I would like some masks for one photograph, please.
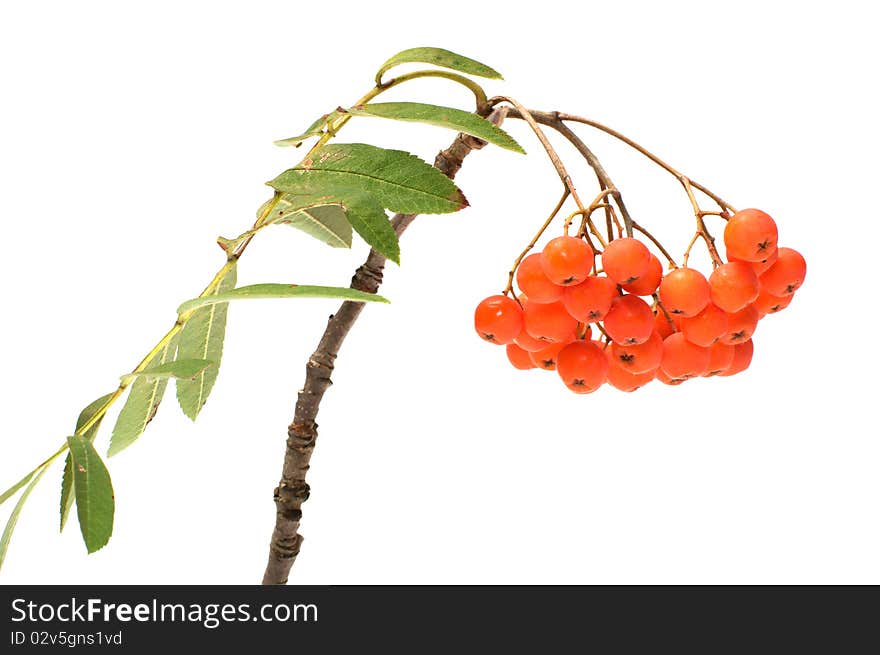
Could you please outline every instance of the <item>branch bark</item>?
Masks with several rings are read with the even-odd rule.
[[[308,499],[310,491],[306,477],[318,434],[316,419],[322,398],[332,382],[331,377],[340,347],[364,308],[364,303],[346,301],[331,317],[316,349],[307,362],[305,383],[298,395],[293,421],[289,427],[281,479],[274,492],[276,508],[276,520],[270,543],[268,561],[262,581],[264,585],[285,584],[304,539],[298,532],[302,516],[301,505]],[[435,157],[434,166],[450,178],[454,178],[468,153],[486,146],[485,141],[460,133],[450,146]],[[382,282],[386,258],[372,249],[366,260],[355,272],[351,281],[351,288],[375,294]],[[396,214],[391,221],[398,237],[407,229],[416,215]],[[503,121],[507,109],[499,109],[489,114],[488,119],[497,125]]]

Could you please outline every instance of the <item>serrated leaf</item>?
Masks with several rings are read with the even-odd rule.
[[[372,196],[365,194],[355,194],[338,198],[345,206],[347,219],[356,232],[361,236],[368,245],[395,263],[400,264],[400,250],[398,237],[391,224],[381,204],[376,201]]]
[[[306,139],[320,136],[324,133],[324,129],[326,125],[340,115],[338,111],[334,111],[324,115],[319,118],[312,124],[301,134],[296,136],[274,141],[274,144],[281,147],[299,147]]]
[[[47,463],[30,474],[27,479],[33,478],[25,489],[14,508],[0,537],[0,570],[2,568],[14,530],[16,526],[22,510],[30,494],[45,473],[51,466]]]
[[[68,438],[68,443],[73,462],[73,476],[77,511],[81,532],[88,552],[93,553],[106,545],[112,533],[113,527],[115,503],[111,479],[108,471],[101,458],[90,441],[82,436],[73,436]]]
[[[448,177],[416,156],[403,151],[385,149],[365,144],[330,144],[322,148],[311,157],[295,168],[285,171],[267,184],[280,191],[296,195],[305,195],[343,197],[367,193],[373,196],[383,207],[399,213],[423,214],[454,212],[467,206],[467,201],[462,193]]]
[[[194,421],[205,404],[217,378],[222,357],[228,308],[226,303],[215,303],[196,311],[186,322],[181,331],[177,355],[177,359],[200,359],[214,361],[216,365],[202,371],[191,380],[178,380],[176,384],[178,402],[185,415]],[[214,297],[234,289],[237,279],[237,269],[234,265],[216,288]]]
[[[350,248],[352,241],[352,225],[346,215],[346,211],[341,205],[335,204],[317,206],[292,212],[275,222],[294,227],[335,248]],[[282,198],[288,195],[283,193]]]
[[[163,397],[167,384],[167,378],[137,378],[131,385],[130,391],[127,399],[121,410],[113,429],[107,456],[114,456],[132,444],[138,439],[154,416]],[[154,356],[147,366],[158,365],[174,359],[177,348],[177,337],[167,343],[165,348]]]
[[[506,149],[525,154],[523,148],[504,130],[479,115],[455,108],[408,102],[390,102],[388,103],[372,103],[351,108],[348,112],[356,116],[371,116],[410,122],[419,122],[448,128],[474,136]]]
[[[191,380],[208,368],[217,365],[214,361],[202,359],[180,359],[149,367],[136,373],[132,373],[121,376],[125,380],[132,380],[140,377],[169,379],[173,378],[181,380]]]
[[[389,303],[387,299],[379,295],[368,293],[345,287],[335,287],[272,283],[266,283],[240,287],[236,289],[212,296],[195,298],[187,301],[178,308],[178,313],[185,313],[192,310],[230,301],[253,299],[292,298],[322,298],[342,300],[348,300],[356,302],[370,302]]]
[[[62,485],[60,503],[60,531],[63,531],[74,501],[73,488],[73,460],[69,452],[65,461],[62,479]],[[75,434],[79,433],[81,428],[103,407],[113,394],[112,393],[101,397],[91,403],[81,411],[76,424]],[[102,415],[82,436],[93,443],[103,419]]]
[[[396,54],[384,63],[377,73],[376,82],[381,84],[381,79],[385,72],[397,65],[407,63],[426,63],[468,74],[493,79],[503,79],[500,73],[488,66],[472,59],[444,49],[431,47],[420,47],[405,50]]]

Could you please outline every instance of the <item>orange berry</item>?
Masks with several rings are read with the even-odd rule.
[[[535,303],[528,299],[523,308],[523,323],[525,331],[533,338],[547,342],[562,342],[567,343],[576,337],[577,320],[570,315],[561,302],[547,303]]]
[[[536,352],[547,347],[548,343],[549,342],[536,339],[528,334],[524,328],[514,340],[514,343],[524,350],[531,352]]]
[[[508,359],[513,366],[520,370],[528,370],[536,367],[530,356],[530,353],[514,343],[506,345],[506,352]]]
[[[658,305],[655,309],[654,324],[654,330],[664,339],[671,334],[679,330],[680,319],[670,315],[668,319],[666,314]]]
[[[778,297],[769,293],[762,288],[757,298],[752,304],[758,311],[761,318],[768,314],[776,313],[787,307],[793,298],[795,294],[790,294],[782,297]]]
[[[568,345],[567,343],[554,343],[539,351],[529,353],[529,357],[536,367],[545,370],[556,370],[557,358],[560,351]]]
[[[709,282],[711,301],[721,309],[730,313],[737,312],[756,299],[759,292],[759,285],[757,276],[749,265],[743,262],[734,261],[721,265],[713,271],[709,278]]]
[[[747,369],[752,359],[754,346],[752,339],[744,342],[734,345],[734,353],[733,360],[729,368],[718,375],[724,377],[737,374]]]
[[[601,348],[591,341],[578,340],[566,346],[558,353],[556,370],[568,388],[577,393],[589,393],[595,391],[606,381],[609,364],[607,359]]]
[[[778,296],[790,295],[802,285],[806,272],[806,263],[802,255],[796,250],[784,247],[778,249],[778,258],[760,277],[761,287],[771,294]]]
[[[565,287],[563,291],[562,302],[571,316],[581,322],[588,323],[602,320],[610,309],[613,300],[618,294],[616,286],[608,277],[591,275],[577,285]]]
[[[602,254],[602,263],[605,274],[616,283],[622,285],[631,285],[650,272],[652,254],[644,244],[635,238],[621,238],[612,241],[608,244]]]
[[[761,210],[753,209],[745,209],[735,213],[727,222],[724,232],[724,241],[728,256],[744,261],[758,262],[767,258],[777,247],[778,232],[776,224],[770,216]]]
[[[710,356],[707,370],[704,376],[712,376],[719,375],[728,370],[733,362],[735,354],[735,346],[717,342],[708,347]]]
[[[557,285],[567,286],[577,284],[582,281],[588,276],[594,265],[594,254],[592,248],[582,239],[569,236],[556,237],[548,242],[540,255],[540,263],[545,274],[550,281]]]
[[[643,373],[633,373],[617,364],[611,354],[611,347],[605,350],[606,355],[609,359],[609,365],[607,375],[607,382],[612,386],[621,391],[630,392],[635,390],[651,382],[655,377],[655,370],[651,370]]]
[[[630,284],[623,285],[623,289],[628,293],[640,296],[651,296],[657,289],[663,276],[663,266],[659,259],[651,253],[651,261],[648,271],[636,281]]]
[[[527,295],[530,300],[537,303],[546,303],[560,300],[564,289],[550,281],[544,272],[541,262],[541,257],[539,253],[533,253],[524,258],[519,265],[516,272],[516,281],[520,290]]]
[[[663,371],[662,367],[655,370],[655,378],[664,384],[672,386],[676,386],[681,384],[686,381],[686,378],[673,378],[667,374]]]
[[[609,348],[612,361],[618,366],[631,373],[636,374],[644,373],[655,370],[660,364],[663,351],[663,339],[655,330],[646,341],[640,344],[624,345],[613,343]]]
[[[522,329],[523,325],[523,310],[515,300],[503,295],[495,295],[486,298],[479,303],[475,311],[474,326],[481,338],[492,343],[504,345],[512,342]]]
[[[606,315],[603,322],[605,330],[614,342],[624,345],[630,345],[643,343],[652,335],[654,323],[654,316],[649,305],[639,297],[631,295],[617,296],[613,301],[611,308]]]
[[[729,345],[734,345],[749,340],[753,334],[756,328],[760,317],[757,309],[753,305],[749,305],[738,312],[728,314],[727,317],[728,322],[726,334],[718,340],[722,343]]]
[[[778,249],[776,249],[765,259],[755,262],[744,262],[751,266],[755,273],[759,276],[771,266],[778,259]],[[728,261],[744,261],[737,258],[728,255]]]
[[[660,367],[672,379],[686,379],[699,376],[706,372],[709,364],[710,356],[709,349],[694,344],[687,340],[682,333],[678,332],[671,335],[664,340],[662,357]]]
[[[671,314],[687,317],[694,316],[704,309],[710,300],[710,290],[708,282],[703,274],[693,268],[678,268],[668,273],[662,280],[659,286],[659,297],[667,311]]]
[[[692,317],[681,318],[680,325],[681,331],[690,342],[703,347],[709,347],[727,333],[728,321],[728,314],[710,302],[700,313]]]

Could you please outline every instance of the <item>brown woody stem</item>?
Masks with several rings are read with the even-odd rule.
[[[303,538],[298,532],[302,515],[301,506],[309,497],[309,487],[306,481],[310,460],[318,434],[316,419],[323,395],[331,384],[331,376],[340,347],[363,309],[364,303],[346,301],[330,318],[318,346],[306,365],[306,380],[298,396],[293,421],[289,427],[281,479],[274,493],[276,508],[276,520],[270,543],[268,560],[263,579],[265,585],[286,583],[292,566],[300,550]],[[484,147],[485,142],[470,136],[459,134],[451,146],[437,155],[434,166],[450,178],[454,178],[466,156],[473,150]],[[385,257],[372,249],[365,262],[356,271],[351,282],[351,288],[375,294],[382,282]],[[399,237],[415,219],[414,215],[397,214],[392,220],[392,225]],[[489,119],[497,124],[503,120],[503,110],[490,114]]]

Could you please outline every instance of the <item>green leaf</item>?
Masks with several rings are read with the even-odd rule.
[[[195,421],[206,401],[216,381],[223,352],[228,305],[224,303],[215,303],[196,312],[187,320],[181,332],[177,355],[178,359],[200,359],[216,362],[216,366],[204,369],[191,380],[178,380],[176,384],[178,403],[186,416]],[[237,267],[232,267],[217,287],[214,297],[234,289],[237,278]]]
[[[290,213],[276,222],[294,227],[335,248],[350,248],[352,241],[352,226],[348,219],[344,208],[338,204],[311,207]],[[282,194],[280,205],[287,198],[292,198],[287,194]]]
[[[178,307],[178,313],[184,313],[195,309],[236,300],[255,299],[288,298],[323,298],[354,301],[355,302],[372,302],[389,303],[387,299],[379,295],[367,293],[349,288],[272,283],[266,283],[240,287],[236,289],[212,296],[195,298],[187,301]]]
[[[162,399],[167,383],[167,378],[156,378],[140,377],[133,382],[127,399],[121,410],[113,429],[107,456],[116,455],[136,441],[154,416]],[[147,366],[157,365],[173,360],[177,349],[177,338],[170,341],[163,350],[156,354]]]
[[[62,479],[62,484],[60,504],[60,530],[63,531],[74,501],[73,490],[73,464],[72,455],[68,453],[65,463]],[[113,394],[112,393],[101,397],[91,403],[81,411],[76,424],[75,433],[79,433],[81,428],[103,407]],[[82,436],[93,443],[104,416],[100,417]]]
[[[217,365],[214,361],[202,359],[180,359],[149,367],[137,373],[132,373],[121,376],[125,380],[132,380],[140,377],[188,380],[193,379],[208,368]]]
[[[459,109],[412,102],[392,102],[388,103],[374,103],[353,107],[348,111],[354,116],[371,116],[404,121],[425,123],[451,129],[474,136],[506,149],[525,154],[524,150],[507,132],[480,116]]]
[[[398,238],[381,204],[373,196],[363,193],[342,196],[338,199],[345,205],[347,219],[356,232],[361,236],[368,245],[395,263],[400,264],[400,251]]]
[[[82,535],[89,553],[93,553],[106,545],[112,533],[114,516],[114,497],[111,479],[108,471],[101,458],[90,441],[82,436],[73,436],[68,438],[68,443],[73,460],[74,485],[78,518]]]
[[[275,145],[283,147],[298,147],[308,138],[321,136],[324,132],[325,126],[341,114],[336,110],[320,117],[301,134],[296,136],[274,141]]]
[[[14,508],[10,516],[0,539],[0,568],[1,570],[8,549],[11,538],[25,503],[32,491],[45,473],[50,467],[49,462],[40,468],[29,474],[28,479],[36,473],[36,475],[22,494]]]
[[[463,194],[448,177],[416,156],[400,150],[389,150],[365,144],[331,144],[324,147],[300,165],[284,172],[267,184],[280,191],[297,195],[344,197],[365,193],[372,195],[382,206],[395,212],[416,214],[447,213],[462,209],[468,204]]]
[[[384,63],[377,73],[375,82],[380,83],[383,74],[393,67],[405,63],[426,63],[468,74],[493,79],[503,79],[500,73],[488,66],[474,60],[444,49],[429,47],[419,47],[405,50],[396,54]]]
[[[40,466],[30,472],[18,482],[4,492],[0,498],[0,504],[2,504],[11,497],[15,495],[15,493],[27,484],[31,479],[40,469],[43,465],[41,464]]]

